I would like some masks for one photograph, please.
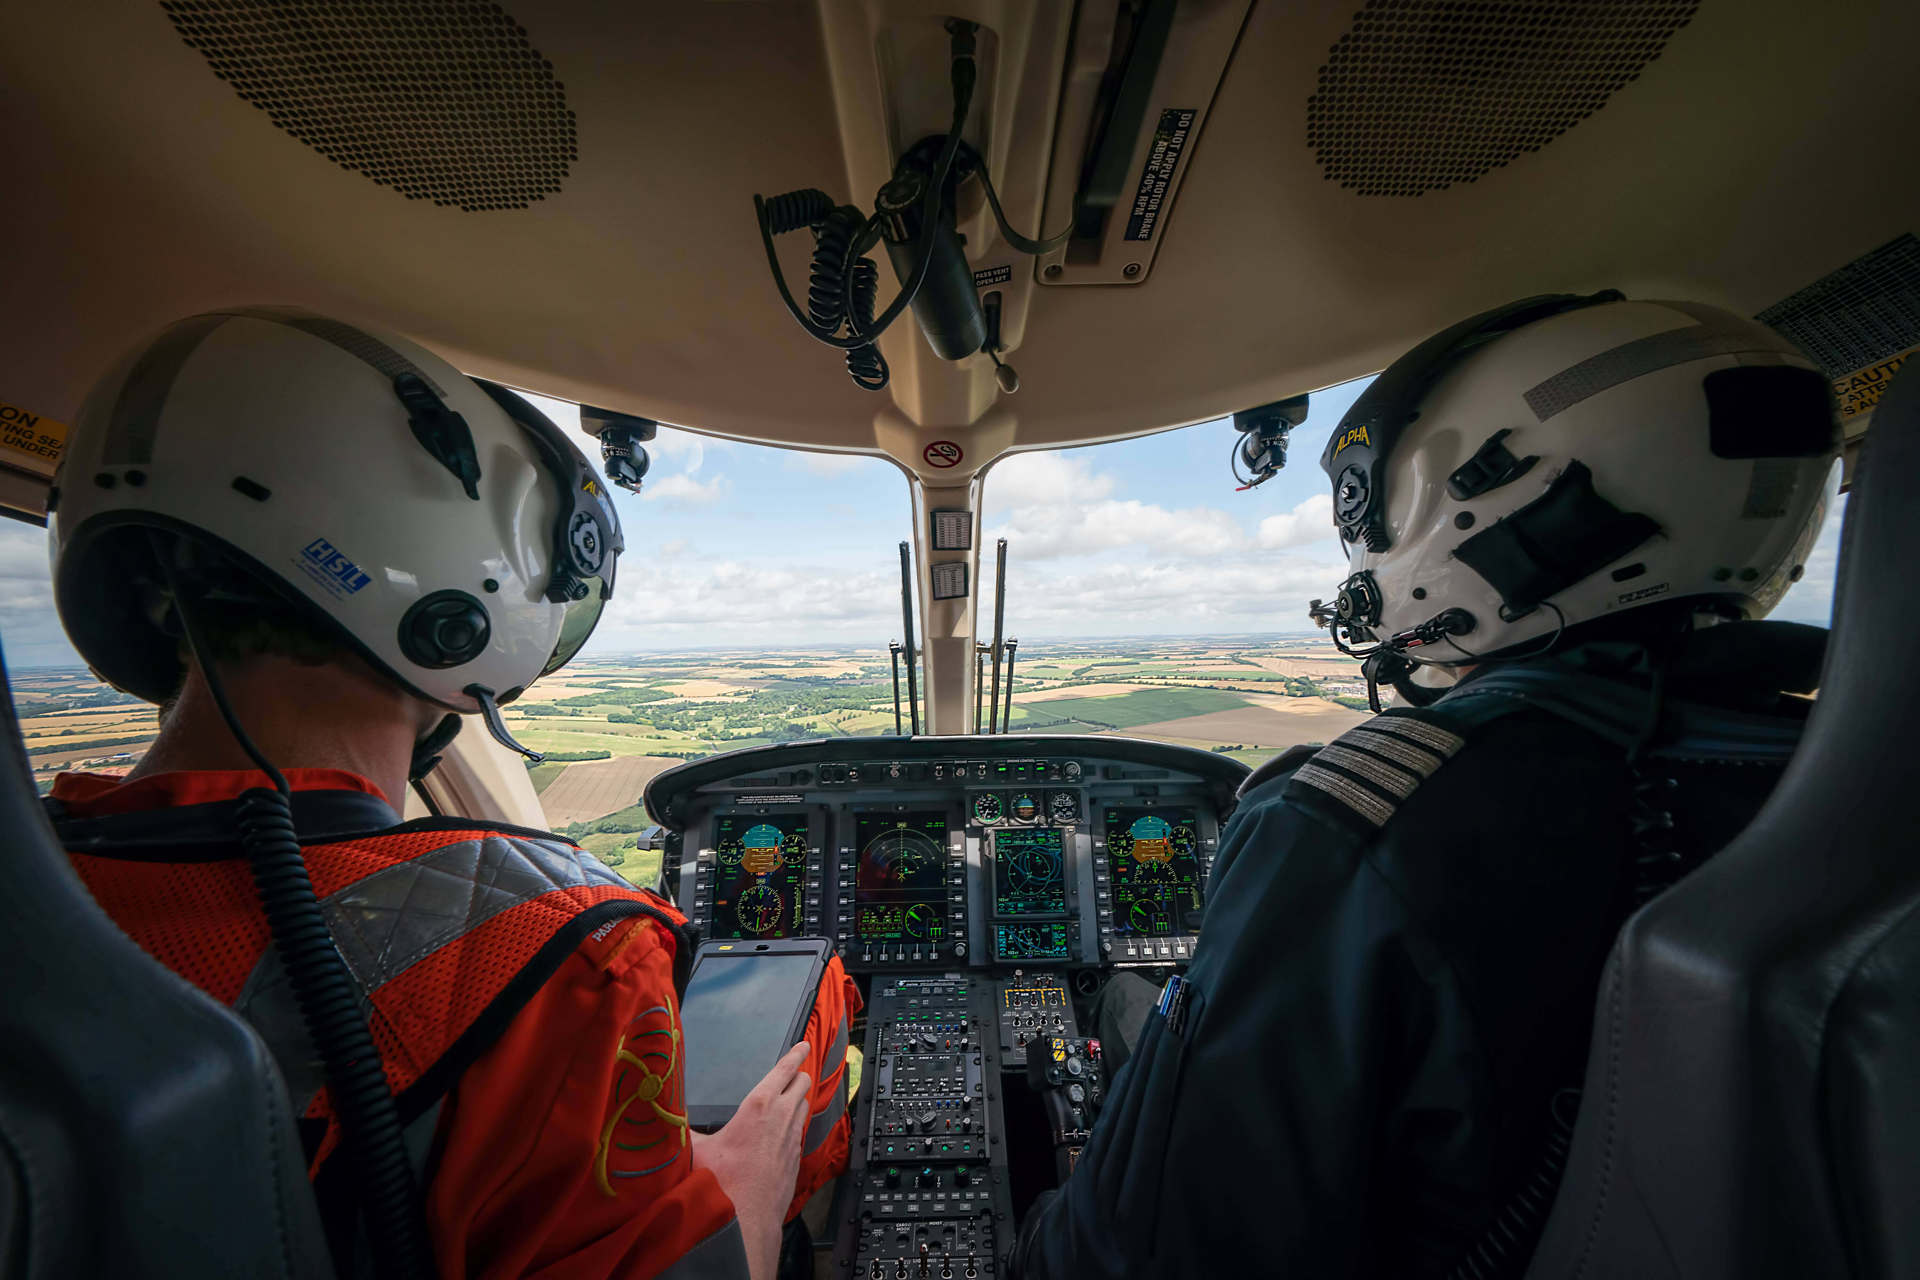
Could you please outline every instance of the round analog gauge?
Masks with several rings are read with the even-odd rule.
[[[972,803],[972,814],[976,822],[982,825],[990,825],[998,823],[1003,818],[1003,809],[1000,796],[990,793],[982,793],[975,796]]]
[[[1169,837],[1170,848],[1176,856],[1186,856],[1193,853],[1196,841],[1195,831],[1193,825],[1182,823],[1173,827]]]
[[[911,938],[926,940],[937,940],[941,932],[940,925],[940,913],[933,907],[924,903],[916,903],[907,909],[904,918],[905,930]]]
[[[1031,793],[1018,793],[1012,797],[1010,808],[1011,817],[1021,822],[1032,822],[1039,816],[1040,808],[1038,802]]]
[[[778,928],[783,912],[783,901],[775,890],[764,884],[754,884],[741,891],[736,904],[736,914],[743,931],[753,936],[763,936]]]
[[[1075,793],[1068,791],[1053,792],[1049,800],[1049,811],[1054,822],[1069,823],[1075,821],[1079,815],[1079,802]]]

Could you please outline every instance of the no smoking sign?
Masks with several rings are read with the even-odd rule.
[[[923,451],[923,457],[929,466],[941,469],[949,469],[958,465],[963,459],[964,453],[960,445],[950,440],[936,440],[928,444]]]

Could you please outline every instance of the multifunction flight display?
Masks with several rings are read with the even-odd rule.
[[[1199,838],[1195,810],[1181,807],[1111,807],[1105,810],[1105,842],[1112,883],[1114,933],[1122,935],[1161,936],[1197,932],[1202,918],[1202,874],[1198,854]]]
[[[855,835],[858,854],[853,910],[855,935],[864,946],[876,943],[938,944],[949,936],[947,817],[944,810],[905,813],[863,812],[855,817]]]
[[[1002,829],[991,834],[994,857],[994,915],[999,918],[1061,915],[1067,911],[1063,837],[1059,828]]]
[[[734,939],[777,939],[801,934],[801,903],[805,884],[808,849],[808,821],[804,812],[759,815],[724,813],[715,819],[715,859],[717,868],[712,916],[713,936]]]

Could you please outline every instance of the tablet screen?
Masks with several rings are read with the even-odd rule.
[[[745,951],[738,954],[706,953],[693,974],[681,1008],[685,1051],[687,1108],[735,1108],[790,1046],[787,1037],[803,1001],[810,1004],[814,993],[808,984],[816,971],[816,955],[802,951],[763,953]]]

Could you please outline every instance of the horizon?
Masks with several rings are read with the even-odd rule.
[[[565,671],[580,665],[662,657],[741,653],[876,653],[885,657],[889,649],[886,641],[869,642],[815,642],[782,647],[759,645],[695,645],[669,649],[635,650],[584,653],[558,670]],[[1298,631],[1268,631],[1082,636],[1048,636],[1016,637],[1023,649],[1029,645],[1115,645],[1132,642],[1166,643],[1184,641],[1245,641],[1301,639],[1327,636],[1323,629],[1308,628]],[[9,671],[40,671],[83,672],[88,670],[84,663],[76,661],[7,663]]]

